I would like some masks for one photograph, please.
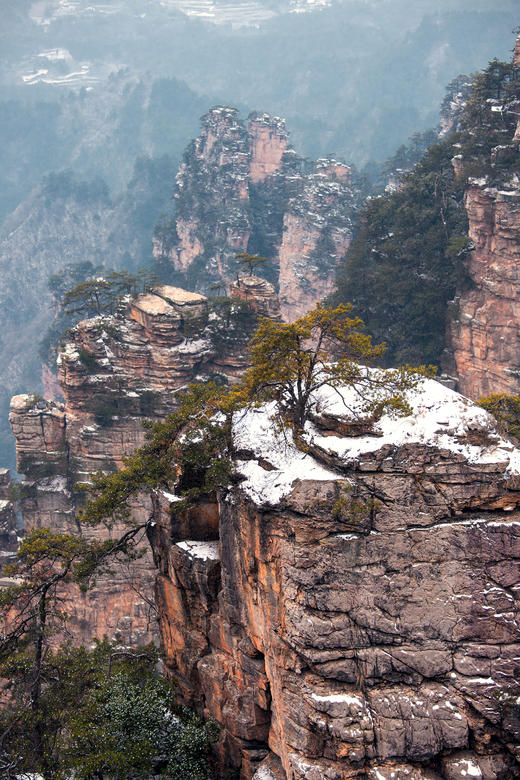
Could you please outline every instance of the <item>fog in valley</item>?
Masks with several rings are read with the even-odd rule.
[[[235,106],[244,120],[254,110],[285,118],[292,146],[304,159],[331,155],[354,166],[359,190],[365,195],[380,186],[384,162],[414,133],[439,128],[441,104],[448,84],[460,74],[470,74],[495,57],[509,61],[514,43],[513,29],[518,22],[518,0],[391,0],[110,0],[1,0],[0,59],[0,372],[0,466],[14,467],[14,450],[7,420],[10,396],[22,392],[42,392],[42,362],[50,363],[47,330],[55,314],[49,277],[67,271],[54,285],[76,284],[88,268],[137,270],[152,265],[152,231],[160,218],[173,212],[172,195],[176,173],[188,143],[200,133],[200,116],[216,105]]]

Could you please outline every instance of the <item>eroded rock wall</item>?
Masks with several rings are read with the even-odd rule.
[[[448,341],[453,357],[452,369],[458,377],[458,387],[461,392],[473,398],[501,392],[516,394],[520,393],[520,298],[518,294],[520,257],[520,186],[511,184],[501,190],[486,186],[485,182],[474,182],[468,188],[465,198],[465,205],[469,220],[469,236],[475,248],[468,255],[467,268],[471,283],[470,287],[460,295],[453,308],[454,313],[448,324]]]
[[[514,117],[518,112],[518,99],[514,97],[488,100],[492,112],[501,117],[502,133],[496,137],[500,142],[490,150],[488,161],[480,161],[483,172],[482,178],[470,178],[465,195],[465,206],[469,223],[469,237],[474,248],[467,255],[465,263],[469,280],[453,303],[447,325],[447,352],[444,366],[447,371],[458,378],[458,390],[474,399],[494,393],[520,394],[520,297],[518,293],[520,249],[520,179],[513,163],[517,156],[520,137],[520,122]],[[461,175],[467,162],[460,153],[453,158],[456,174]],[[517,37],[513,63],[520,67],[520,36]]]
[[[490,419],[476,410],[467,426],[454,430],[446,409],[427,400],[417,413],[432,436],[430,442],[377,443],[377,435],[346,440],[328,424],[327,466],[309,466],[309,453],[278,454],[282,443],[271,451],[264,441],[251,441],[250,461],[237,462],[237,471],[244,479],[219,501],[219,530],[200,519],[193,530],[170,517],[167,499],[158,497],[153,545],[159,572],[157,590],[166,663],[186,699],[223,724],[222,759],[241,771],[241,778],[287,778],[291,780],[345,780],[349,778],[433,780],[437,778],[503,780],[520,776],[518,693],[519,652],[520,480],[512,446],[500,441]],[[258,410],[250,415],[251,430],[258,431]]]
[[[18,541],[16,518],[14,506],[10,498],[10,474],[8,469],[0,469],[0,556],[4,561],[8,561],[15,553],[18,546]]]
[[[353,212],[354,201],[347,205],[346,198],[350,181],[350,171],[346,165],[321,159],[317,164],[316,171],[305,178],[302,191],[289,201],[283,224],[283,237],[279,253],[279,282],[281,294],[283,320],[292,321],[302,316],[318,302],[332,293],[336,287],[336,262],[343,257],[349,246],[352,235],[350,216]]]
[[[20,503],[26,530],[45,525],[59,532],[81,533],[90,538],[106,538],[124,530],[119,525],[112,529],[80,527],[76,513],[85,499],[85,493],[78,489],[78,484],[88,483],[91,474],[101,470],[110,473],[123,466],[123,459],[145,442],[144,419],[159,419],[176,409],[175,393],[196,378],[220,376],[232,381],[241,374],[247,364],[245,349],[248,333],[244,331],[233,337],[233,324],[227,323],[224,340],[214,341],[219,329],[218,315],[210,315],[207,298],[176,288],[164,286],[124,304],[118,314],[83,321],[73,329],[70,341],[60,353],[58,361],[59,382],[65,403],[43,400],[36,396],[16,396],[11,401],[10,421],[16,441],[18,470],[26,476],[20,488]],[[108,636],[129,645],[143,644],[156,636],[157,628],[153,593],[155,572],[147,539],[140,540],[143,557],[125,567],[117,566],[110,575],[98,577],[94,588],[85,594],[71,586],[67,609],[70,615],[69,628],[75,641],[88,643],[95,637]],[[271,285],[257,277],[247,277],[250,304],[264,314],[279,311],[277,297]],[[134,519],[145,522],[153,511],[149,500],[142,495],[133,508]]]
[[[300,158],[289,146],[289,137],[282,119],[259,113],[251,114],[246,128],[235,109],[219,107],[212,110],[203,118],[202,134],[189,146],[177,177],[175,219],[156,233],[154,247],[156,257],[169,259],[175,270],[183,274],[189,287],[207,292],[218,282],[229,288],[239,268],[234,255],[244,252],[266,256],[271,261],[263,273],[279,289],[283,318],[292,320],[314,307],[316,303],[333,290],[336,264],[346,251],[352,235],[352,220],[357,198],[349,167],[330,158],[311,163]]]

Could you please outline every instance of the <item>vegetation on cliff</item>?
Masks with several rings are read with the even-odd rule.
[[[3,568],[3,575],[9,578],[0,591],[0,608],[4,632],[0,638],[0,674],[4,681],[4,703],[0,713],[0,771],[3,778],[16,778],[23,772],[40,772],[46,778],[76,777],[80,780],[108,777],[123,780],[130,776],[148,776],[151,772],[175,780],[204,780],[208,773],[206,760],[209,741],[216,733],[213,723],[205,725],[192,714],[176,705],[174,688],[155,674],[159,654],[153,646],[134,651],[99,641],[89,650],[66,645],[56,649],[57,635],[67,634],[67,583],[73,580],[88,588],[89,579],[104,564],[116,565],[122,555],[135,556],[133,541],[141,529],[130,529],[122,537],[102,543],[88,542],[82,537],[39,528],[32,531],[21,543],[16,562]]]
[[[376,339],[385,339],[387,346],[386,360],[388,364],[423,361],[439,364],[443,348],[447,301],[452,299],[462,279],[462,267],[459,255],[467,250],[467,217],[463,206],[464,182],[455,177],[451,161],[453,154],[452,141],[442,141],[430,148],[411,173],[404,176],[402,187],[397,191],[369,200],[359,216],[359,230],[348,251],[339,276],[336,300],[351,300]]]
[[[478,404],[493,415],[497,421],[499,430],[507,436],[511,437],[516,441],[520,440],[520,397],[504,393],[500,393],[484,397],[479,400]]]
[[[135,651],[97,640],[89,649],[68,644],[54,649],[50,637],[46,636],[44,657],[41,664],[39,679],[40,694],[36,708],[29,692],[34,683],[33,675],[34,655],[30,646],[22,646],[0,664],[1,676],[8,681],[4,689],[7,703],[0,712],[0,770],[3,780],[13,780],[32,772],[40,773],[48,780],[58,780],[73,776],[79,780],[104,779],[125,780],[129,777],[161,776],[173,780],[205,780],[208,776],[208,747],[219,731],[212,720],[205,724],[190,711],[177,704],[175,686],[155,673],[159,655],[155,647],[149,646]]]
[[[112,523],[129,517],[132,498],[142,491],[177,490],[176,511],[182,511],[187,505],[228,486],[232,478],[232,459],[235,455],[233,440],[233,420],[249,408],[274,400],[276,411],[272,424],[292,429],[299,446],[306,447],[301,435],[310,414],[314,394],[326,385],[335,388],[342,386],[355,387],[357,394],[363,398],[363,413],[378,419],[386,409],[401,415],[411,413],[404,396],[405,391],[417,385],[421,377],[432,372],[425,367],[370,371],[358,361],[371,364],[384,354],[384,344],[373,346],[360,318],[352,316],[352,307],[342,304],[334,308],[320,306],[290,325],[263,318],[249,345],[250,367],[238,383],[230,387],[212,382],[194,383],[184,392],[178,394],[179,408],[162,422],[148,424],[148,442],[125,460],[124,468],[113,474],[98,473],[93,479],[90,498],[80,516],[82,522],[94,525],[108,519]]]
[[[493,60],[485,71],[474,76],[463,102],[456,110],[454,131],[431,146],[408,174],[402,174],[397,190],[369,200],[359,215],[359,230],[347,253],[339,272],[337,301],[351,300],[375,339],[385,339],[387,345],[386,360],[389,365],[404,362],[429,362],[439,365],[444,347],[448,304],[467,282],[463,258],[472,247],[467,237],[467,217],[464,207],[464,195],[470,177],[485,177],[488,184],[498,186],[520,171],[520,153],[517,145],[511,143],[516,127],[515,103],[520,97],[520,73],[512,64]],[[403,153],[399,156],[405,160],[409,157]]]
[[[370,336],[363,332],[364,324],[359,317],[352,316],[352,305],[341,304],[334,308],[318,307],[293,323],[277,323],[264,318],[250,343],[251,368],[244,375],[238,395],[244,405],[275,400],[280,419],[298,431],[302,431],[308,418],[313,394],[322,387],[356,386],[360,394],[366,397],[367,410],[371,410],[375,417],[380,416],[385,408],[391,407],[405,413],[409,411],[404,403],[403,392],[417,382],[418,369],[406,367],[396,370],[367,373],[363,365],[380,360],[385,350],[384,343],[373,347]]]

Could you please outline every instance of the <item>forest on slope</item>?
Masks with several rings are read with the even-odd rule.
[[[413,363],[431,363],[441,367],[445,347],[449,302],[470,283],[466,273],[464,258],[472,248],[468,235],[468,220],[463,197],[471,180],[484,181],[487,186],[500,188],[509,185],[517,189],[520,170],[520,150],[513,140],[518,119],[515,107],[520,99],[520,71],[513,63],[493,60],[486,69],[470,79],[459,79],[448,91],[445,103],[447,120],[452,126],[451,131],[435,141],[418,161],[397,173],[398,185],[381,195],[368,199],[358,216],[359,228],[338,273],[338,299],[352,302],[373,336],[387,344],[385,359],[388,364]],[[407,151],[404,147],[389,163],[390,169],[407,163]]]

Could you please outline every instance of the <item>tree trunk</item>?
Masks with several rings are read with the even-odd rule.
[[[40,764],[43,758],[43,733],[44,729],[40,716],[41,694],[41,672],[42,668],[44,636],[47,614],[47,594],[48,588],[44,586],[40,599],[38,609],[38,615],[36,621],[36,633],[34,645],[35,649],[32,680],[30,691],[31,703],[31,708],[33,717],[32,738],[35,759]]]

